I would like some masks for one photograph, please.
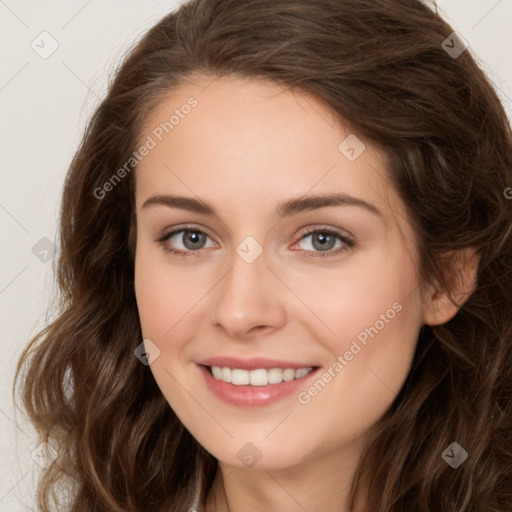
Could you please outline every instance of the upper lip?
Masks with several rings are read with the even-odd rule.
[[[262,357],[256,357],[243,359],[227,356],[220,356],[205,359],[198,362],[198,364],[206,366],[228,367],[231,368],[248,370],[277,368],[288,369],[310,368],[311,367],[315,368],[315,366],[307,363],[299,363]]]

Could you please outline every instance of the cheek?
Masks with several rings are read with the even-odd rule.
[[[186,272],[165,263],[165,255],[160,255],[153,249],[147,248],[142,245],[137,248],[135,262],[135,291],[140,322],[144,339],[150,339],[159,349],[159,356],[149,365],[156,382],[172,409],[183,421],[188,416],[182,417],[182,413],[190,407],[189,398],[178,383],[184,380],[182,376],[184,369],[182,365],[183,351],[189,337],[187,331],[183,331],[184,326],[188,325],[189,319],[195,312],[193,305],[198,302],[201,292],[198,280],[190,277]]]
[[[423,311],[420,293],[417,284],[414,262],[408,256],[391,258],[381,253],[378,258],[371,258],[376,263],[360,264],[357,269],[345,267],[342,272],[321,275],[317,273],[314,280],[300,285],[297,277],[297,294],[304,298],[305,303],[313,305],[315,316],[309,315],[308,328],[325,347],[332,358],[326,364],[331,373],[325,376],[329,390],[316,402],[327,408],[330,400],[341,394],[347,402],[354,401],[348,409],[360,411],[363,418],[367,412],[369,417],[383,405],[382,412],[399,391],[409,371],[415,349]],[[321,382],[317,389],[323,390]]]
[[[145,338],[156,339],[161,339],[164,332],[170,328],[172,324],[171,312],[175,310],[175,305],[172,294],[167,294],[167,287],[160,271],[140,254],[137,256],[135,266],[135,291],[140,321],[143,334]]]
[[[321,312],[324,320],[335,332],[329,336],[322,336],[323,342],[332,355],[332,359],[314,389],[306,389],[301,398],[303,403],[311,403],[326,416],[326,424],[340,422],[354,431],[361,431],[375,423],[391,404],[400,390],[409,372],[421,323],[422,305],[420,293],[415,280],[414,265],[406,259],[397,259],[384,265],[369,266],[356,273],[350,273],[342,282],[345,286],[326,295]],[[333,408],[332,403],[340,404],[339,409]],[[347,417],[346,412],[351,410],[351,415]]]
[[[300,300],[299,301],[290,296],[289,302],[293,311],[292,315],[295,319],[302,318],[314,332],[318,339],[322,339],[332,354],[341,354],[350,348],[352,340],[358,338],[363,344],[377,331],[381,333],[390,332],[396,329],[400,332],[406,325],[409,333],[417,329],[421,310],[414,265],[409,256],[396,254],[392,256],[385,251],[376,250],[364,257],[345,262],[338,267],[310,268],[306,271],[300,272],[295,268],[283,269],[283,280]]]
[[[143,335],[148,338],[163,341],[170,332],[187,314],[204,295],[208,288],[205,281],[197,272],[192,274],[188,268],[170,265],[165,260],[165,254],[159,254],[155,249],[150,250],[142,247],[137,249],[135,261],[135,291],[141,326]]]

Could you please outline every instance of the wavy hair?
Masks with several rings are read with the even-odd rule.
[[[200,471],[204,498],[211,487],[218,462],[192,437],[166,402],[149,369],[138,361],[132,352],[143,341],[134,290],[135,215],[134,210],[134,170],[102,198],[95,194],[128,159],[137,146],[143,123],[172,89],[195,76],[235,76],[261,79],[312,94],[360,137],[376,145],[389,158],[388,178],[401,196],[418,239],[419,267],[423,283],[435,283],[448,294],[459,278],[452,255],[459,249],[474,248],[480,256],[476,288],[449,323],[421,328],[412,366],[403,387],[365,448],[351,487],[351,508],[360,505],[373,512],[502,512],[512,510],[512,199],[512,131],[502,103],[469,49],[455,57],[443,43],[454,31],[433,6],[419,0],[191,0],[164,17],[128,51],[87,127],[66,177],[60,216],[59,253],[55,268],[59,299],[55,318],[31,340],[19,360],[13,389],[41,438],[55,448],[60,456],[40,475],[36,502],[42,511],[68,509],[74,512],[157,512],[186,510],[193,498],[196,471]],[[454,471],[441,457],[444,449],[456,440],[470,454],[466,461]]]

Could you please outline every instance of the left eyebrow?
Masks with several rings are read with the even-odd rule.
[[[362,199],[343,193],[331,193],[333,194],[308,196],[291,199],[278,204],[274,213],[274,217],[281,218],[305,211],[308,211],[325,207],[336,206],[354,206],[362,208],[373,214],[382,218],[384,217],[383,213],[376,207]]]
[[[275,218],[281,218],[302,212],[309,211],[326,207],[339,206],[353,206],[361,208],[379,217],[384,218],[383,214],[378,208],[362,199],[343,193],[331,193],[333,194],[306,196],[289,199],[278,204],[273,214]],[[190,197],[175,195],[156,195],[147,199],[142,205],[141,210],[152,206],[160,205],[172,208],[177,208],[209,216],[218,216],[214,207],[205,201]]]

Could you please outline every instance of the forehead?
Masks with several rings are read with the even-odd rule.
[[[151,195],[166,193],[187,193],[232,209],[230,213],[239,213],[250,208],[260,210],[267,205],[269,209],[284,198],[335,192],[341,192],[359,197],[376,205],[391,220],[393,211],[403,213],[401,202],[387,180],[385,155],[371,144],[360,139],[335,117],[330,110],[310,95],[265,81],[237,78],[206,78],[185,82],[168,93],[148,118],[142,130],[139,145],[151,141],[152,148],[138,165],[136,173],[136,201],[138,210],[145,199]]]

